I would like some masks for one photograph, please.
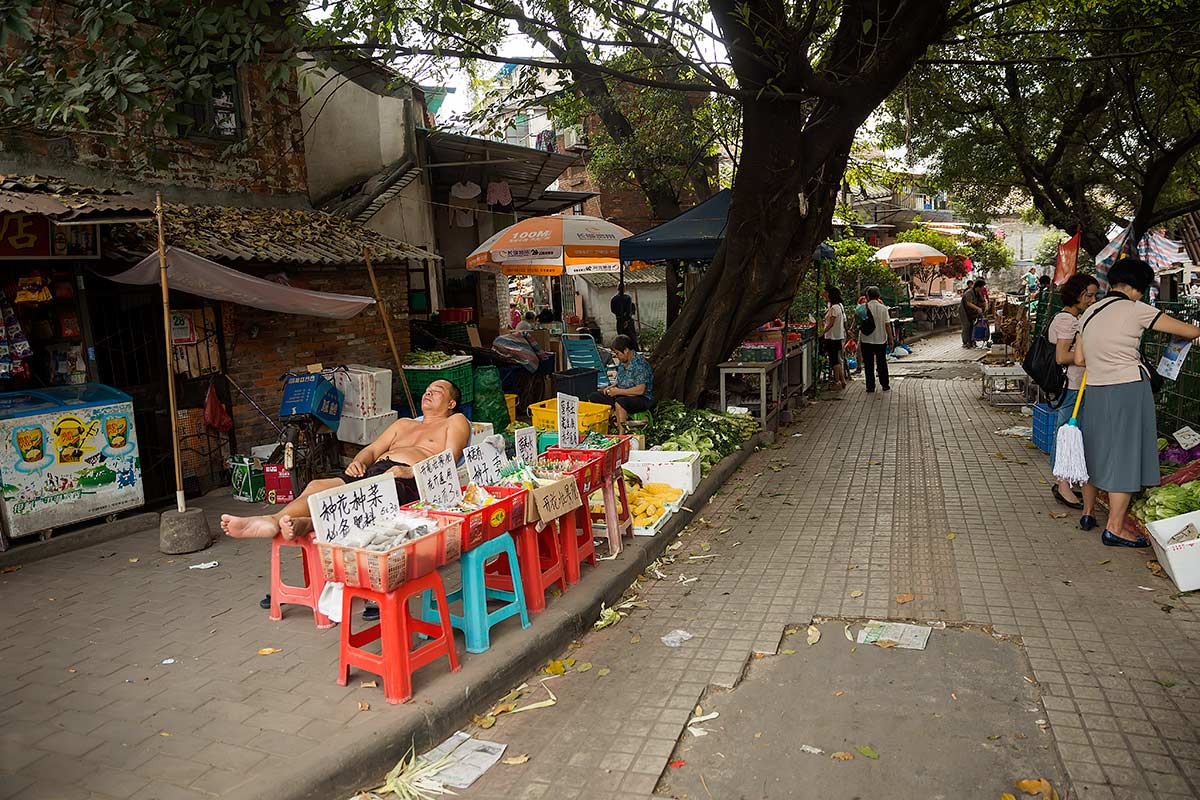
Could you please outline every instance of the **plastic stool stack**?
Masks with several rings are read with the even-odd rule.
[[[318,610],[318,602],[326,582],[312,533],[290,540],[286,539],[281,535],[277,535],[272,539],[271,558],[270,619],[277,621],[282,619],[281,605],[286,604],[304,605],[312,609],[317,627],[322,630],[332,627],[334,623]],[[305,581],[304,587],[285,584],[282,579],[281,558],[284,554],[282,548],[301,547],[302,565]]]
[[[432,591],[425,591],[422,597],[422,618],[428,621],[448,615],[450,625],[464,633],[467,651],[471,653],[485,653],[490,647],[490,628],[511,616],[519,616],[523,628],[530,627],[524,592],[487,587],[484,563],[496,556],[507,557],[512,585],[521,585],[522,577],[516,547],[511,534],[504,533],[464,553],[460,556],[462,587],[448,595],[435,596]],[[462,615],[457,615],[449,610],[449,603],[462,602]],[[500,601],[501,606],[491,611],[488,607],[488,601]]]

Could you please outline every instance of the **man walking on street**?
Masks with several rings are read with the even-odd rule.
[[[973,336],[973,332],[976,322],[984,313],[985,302],[982,295],[983,288],[987,285],[983,278],[979,279],[963,293],[960,306],[960,313],[962,329],[962,347],[974,350],[975,345]]]
[[[880,290],[873,286],[867,289],[866,317],[860,324],[860,342],[863,360],[865,361],[867,393],[875,392],[876,371],[878,371],[879,384],[884,392],[890,391],[890,383],[886,355],[894,343],[891,321],[888,308],[882,303]]]

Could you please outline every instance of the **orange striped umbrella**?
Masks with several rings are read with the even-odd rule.
[[[620,240],[633,235],[627,229],[598,218],[589,216],[556,214],[523,220],[493,235],[467,257],[467,269],[497,272],[507,275],[524,275],[547,276],[620,271],[618,247]],[[640,262],[632,262],[631,270],[651,265]]]

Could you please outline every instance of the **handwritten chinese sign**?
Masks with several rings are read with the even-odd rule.
[[[448,449],[414,465],[414,475],[420,498],[425,503],[435,508],[448,508],[457,504],[463,499],[462,488],[459,483],[458,472],[452,452]]]
[[[463,452],[468,482],[483,486],[495,485],[500,481],[503,464],[503,456],[495,447],[486,443],[466,447]]]
[[[533,500],[540,520],[546,523],[580,507],[582,503],[577,482],[574,478],[565,478],[547,486],[540,487],[532,491]]]
[[[574,396],[562,393],[557,393],[557,402],[559,438],[559,445],[566,448],[574,448],[579,446],[578,406],[579,400]]]
[[[531,463],[537,459],[537,435],[535,427],[529,426],[517,430],[514,436],[515,440],[516,456],[518,459],[527,463]]]
[[[393,474],[384,474],[379,476],[340,486],[314,494],[308,498],[309,511],[318,540],[326,542],[339,542],[353,532],[365,529],[375,523],[393,516],[399,511],[400,506]]]

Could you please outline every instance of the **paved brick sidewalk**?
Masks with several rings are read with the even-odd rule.
[[[1104,548],[1094,534],[1082,534],[1051,500],[1046,459],[1021,441],[993,434],[1020,419],[982,405],[977,381],[903,377],[889,394],[865,395],[861,381],[808,407],[776,447],[756,454],[700,514],[705,521],[686,534],[665,580],[648,580],[639,591],[646,606],[612,628],[588,635],[568,656],[594,665],[589,672],[548,679],[560,703],[551,709],[506,718],[479,736],[509,744],[510,753],[532,755],[527,765],[495,767],[463,796],[489,800],[516,798],[648,798],[660,780],[694,706],[710,691],[737,685],[753,653],[776,653],[786,626],[806,623],[815,616],[852,619],[878,617],[983,624],[1022,643],[1045,703],[1032,716],[1049,719],[1048,733],[1070,778],[1070,798],[1192,798],[1200,795],[1199,597],[1173,597],[1174,586],[1147,571],[1145,553]],[[951,336],[921,343],[916,355],[930,362],[971,356]],[[676,627],[696,635],[679,649],[666,648],[658,638]],[[895,595],[912,593],[914,601],[900,606]],[[934,630],[934,648],[950,633]]]

